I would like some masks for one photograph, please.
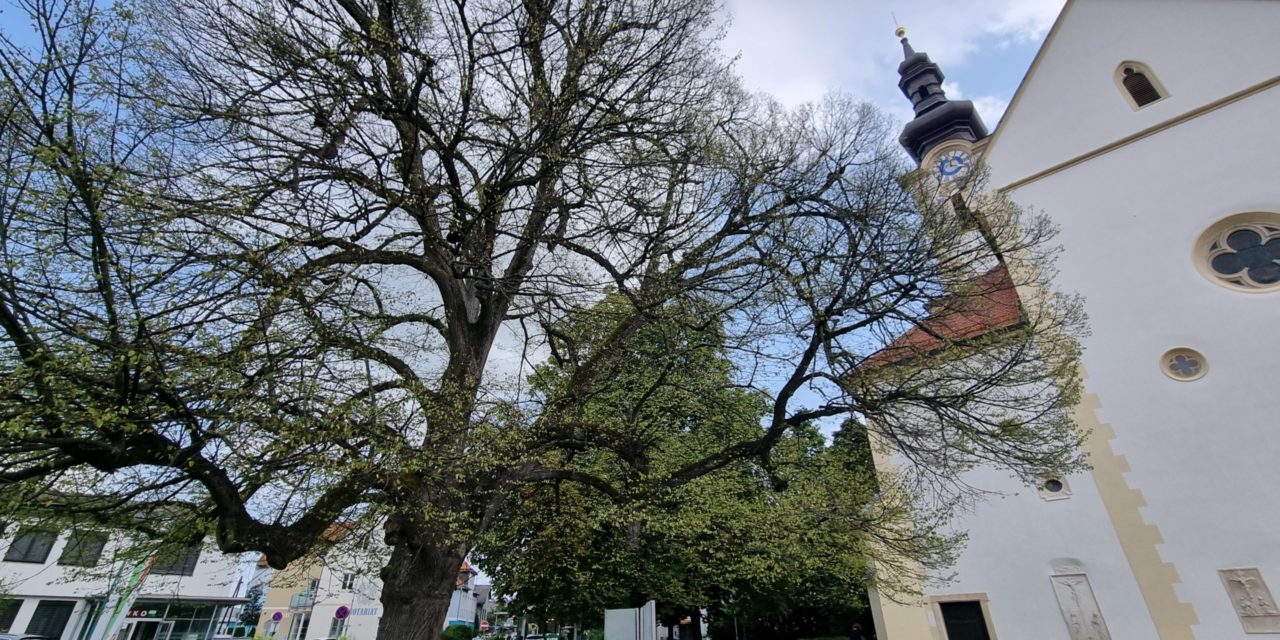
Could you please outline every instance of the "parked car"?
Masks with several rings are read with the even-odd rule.
[[[24,634],[0,633],[0,640],[52,640],[47,636]]]

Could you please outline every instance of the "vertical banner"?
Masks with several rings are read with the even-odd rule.
[[[131,568],[125,565],[113,576],[105,603],[98,610],[92,625],[92,631],[87,637],[91,640],[115,640],[125,618],[126,613],[136,600],[140,590],[150,572],[157,554],[153,553],[134,564]]]

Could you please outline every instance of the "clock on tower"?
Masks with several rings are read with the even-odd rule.
[[[961,149],[947,150],[939,155],[935,164],[935,172],[942,181],[954,181],[968,174],[971,164],[971,156],[968,151]]]

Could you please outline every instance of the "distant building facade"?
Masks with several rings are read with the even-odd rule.
[[[123,554],[129,544],[124,537],[97,530],[59,531],[54,527],[11,524],[0,538],[0,632],[40,635],[59,640],[87,640],[96,621],[110,614],[106,606],[111,594],[118,593],[134,569],[148,562],[135,554]],[[156,554],[132,604],[124,610],[118,640],[210,640],[231,606],[244,599],[231,596],[240,568],[240,556],[224,555],[209,545],[196,545],[169,549]]]
[[[382,613],[381,584],[376,575],[385,559],[373,554],[366,558],[347,557],[353,554],[331,553],[322,561],[294,564],[284,570],[275,572],[270,581],[257,627],[257,637],[284,640],[323,640],[327,639],[374,640]],[[477,572],[464,562],[449,605],[445,626],[458,625],[474,626],[477,603],[474,583]]]

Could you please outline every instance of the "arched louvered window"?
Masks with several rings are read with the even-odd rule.
[[[1126,62],[1119,67],[1116,80],[1130,105],[1135,110],[1157,101],[1167,96],[1167,93],[1149,69],[1142,65],[1136,63]]]
[[[1146,74],[1131,67],[1126,67],[1123,72],[1124,76],[1121,82],[1136,104],[1140,107],[1160,99],[1160,94]]]

